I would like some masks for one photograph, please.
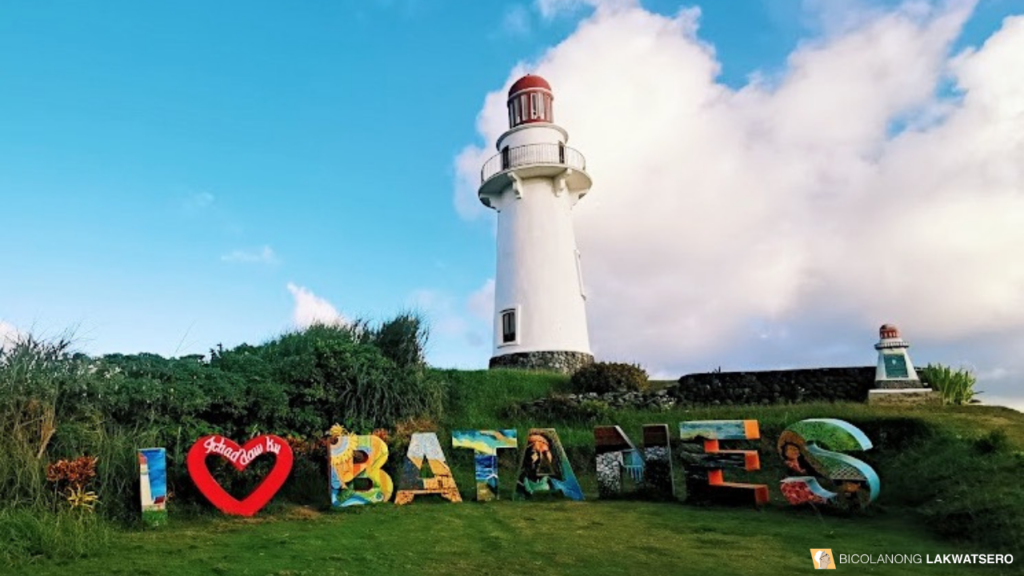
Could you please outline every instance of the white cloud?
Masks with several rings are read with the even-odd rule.
[[[655,371],[726,365],[723,359],[788,357],[873,365],[876,326],[892,320],[907,329],[919,349],[947,345],[961,357],[984,356],[1011,371],[1024,368],[1009,344],[1024,340],[1024,260],[1015,256],[1024,244],[1024,66],[1024,17],[1008,18],[983,46],[954,56],[949,52],[973,9],[973,2],[955,1],[938,6],[916,1],[897,8],[828,15],[827,35],[799,44],[780,76],[755,79],[737,91],[715,81],[721,67],[712,48],[696,36],[699,12],[690,8],[670,18],[612,2],[583,21],[575,32],[532,65],[519,64],[502,87],[487,95],[476,125],[487,147],[468,146],[457,156],[456,209],[467,220],[490,214],[476,199],[480,165],[493,153],[493,142],[506,129],[505,90],[527,69],[548,78],[556,95],[555,119],[570,132],[570,144],[585,153],[595,189],[575,210],[576,229],[587,272],[589,316],[594,350],[608,359],[639,360]],[[539,0],[538,9],[549,16],[579,3]],[[956,84],[957,98],[936,96],[947,80]],[[910,126],[894,136],[892,125]]]
[[[407,303],[425,316],[429,323],[430,333],[427,354],[431,365],[447,368],[478,369],[486,367],[489,356],[490,336],[492,329],[492,318],[487,310],[493,308],[493,280],[488,280],[483,286],[466,297],[435,289],[421,289],[411,293]]]
[[[487,280],[481,287],[470,295],[467,301],[467,308],[472,315],[478,319],[486,323],[493,323],[494,313],[495,283],[493,278]]]
[[[214,195],[208,192],[197,192],[191,194],[183,200],[183,207],[187,210],[197,211],[209,207],[214,203],[215,199]]]
[[[501,29],[506,35],[513,36],[528,36],[531,30],[530,12],[526,7],[520,4],[516,4],[506,8],[502,17],[502,24]]]
[[[0,350],[16,343],[22,336],[15,326],[0,319]]]
[[[339,325],[348,324],[348,319],[341,315],[335,307],[325,299],[316,295],[307,288],[288,283],[287,288],[294,298],[293,323],[300,328],[305,328],[315,324]]]
[[[639,5],[639,0],[536,0],[536,7],[543,17],[550,19],[557,15],[564,13],[571,13],[583,7],[591,7],[600,10],[615,10],[635,7]]]
[[[431,339],[436,342],[447,340],[457,341],[461,345],[477,341],[479,336],[473,333],[473,327],[468,319],[463,316],[459,311],[452,296],[435,290],[421,289],[413,292],[409,299],[409,304],[425,316],[429,323]]]
[[[236,250],[222,256],[221,260],[225,262],[253,263],[270,264],[274,264],[279,263],[279,259],[271,247],[264,245],[261,249],[253,250]]]

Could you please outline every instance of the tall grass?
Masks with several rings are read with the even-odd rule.
[[[949,366],[929,364],[921,370],[923,379],[939,392],[944,404],[951,405],[963,405],[971,403],[979,392],[973,390],[978,378],[968,369],[952,370]]]
[[[20,508],[0,508],[0,564],[18,564],[38,558],[74,559],[83,557],[108,547],[115,531],[114,527],[99,515],[68,510],[54,511]]]
[[[47,467],[55,455],[74,454],[77,449],[68,447],[80,437],[93,448],[103,443],[88,442],[88,435],[99,431],[99,427],[87,425],[90,421],[98,423],[102,419],[81,401],[91,375],[88,359],[72,352],[70,337],[43,342],[30,336],[0,349],[0,560],[7,562],[40,556],[67,558],[78,557],[103,546],[110,533],[105,521],[90,511],[71,511],[64,498],[46,479]],[[109,477],[117,476],[108,466],[100,470]]]
[[[28,337],[0,350],[0,492],[3,496],[3,503],[12,506],[51,503],[46,488],[46,455],[58,430],[58,421],[77,408],[70,402],[77,394],[83,378],[88,376],[87,366],[70,352],[70,340],[62,338],[51,342],[42,341]]]

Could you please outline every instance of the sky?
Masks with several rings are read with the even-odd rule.
[[[613,0],[458,1],[352,0],[288,5],[268,1],[154,3],[7,2],[0,9],[0,335],[72,333],[88,354],[151,352],[173,357],[264,340],[315,321],[380,320],[409,309],[420,310],[432,323],[427,359],[438,367],[483,368],[491,355],[496,216],[475,199],[480,167],[507,126],[503,94],[526,71],[547,77],[555,92],[555,118],[586,159],[595,187],[573,212],[587,289],[591,341],[597,359],[640,363],[655,377],[672,378],[692,372],[873,365],[879,324],[896,323],[916,365],[937,362],[976,371],[983,401],[1024,408],[1024,49],[1024,0],[881,1],[761,0],[693,2]]]

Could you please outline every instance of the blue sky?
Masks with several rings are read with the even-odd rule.
[[[348,316],[380,318],[426,300],[443,314],[466,315],[466,299],[494,275],[494,238],[490,219],[462,219],[453,206],[454,158],[468,144],[484,145],[475,124],[487,93],[501,89],[516,63],[536,60],[572,34],[593,8],[582,6],[544,19],[533,4],[512,2],[392,0],[282,4],[276,2],[160,3],[9,2],[0,7],[0,247],[0,319],[22,330],[53,334],[73,326],[84,350],[95,353],[149,351],[164,354],[203,353],[218,342],[227,346],[267,339],[290,326],[295,305],[288,283],[307,288]],[[812,2],[789,0],[700,3],[700,39],[714,46],[723,85],[740,88],[753,71],[778,72],[798,45],[821,32],[821,10]],[[467,319],[471,338],[436,338],[431,357],[437,363],[483,367],[490,353],[487,330]],[[982,0],[964,27],[956,47],[981,44],[1008,14],[1024,12],[1024,0]],[[647,0],[644,9],[670,16],[691,3]]]

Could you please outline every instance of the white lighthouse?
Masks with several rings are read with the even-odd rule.
[[[882,389],[921,388],[921,382],[911,361],[907,351],[909,344],[901,338],[897,327],[890,324],[885,324],[880,327],[879,332],[880,341],[874,346],[878,353],[878,359],[876,371],[875,387]]]
[[[494,349],[489,367],[543,369],[569,373],[593,360],[589,342],[580,255],[576,244],[571,215],[572,208],[592,187],[582,154],[566,146],[568,133],[553,122],[553,92],[547,81],[537,75],[526,75],[513,84],[508,95],[509,128],[497,141],[498,154],[484,163],[478,195],[482,203],[497,211],[497,267],[495,283]]]

